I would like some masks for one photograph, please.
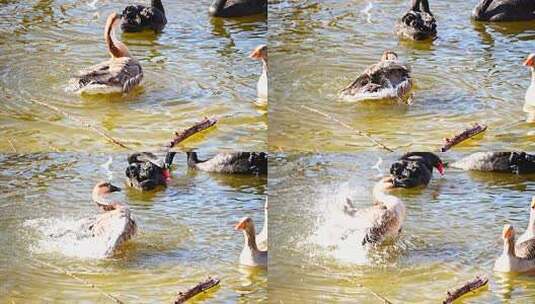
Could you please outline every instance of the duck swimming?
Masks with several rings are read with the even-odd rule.
[[[524,62],[523,65],[529,67],[531,71],[531,82],[529,87],[525,95],[525,102],[523,107],[523,111],[527,113],[526,122],[531,123],[535,122],[535,54],[530,54]]]
[[[529,0],[481,0],[472,11],[472,17],[478,21],[489,21],[493,22],[510,21],[523,21],[535,19],[535,1]]]
[[[365,209],[359,209],[355,208],[352,202],[348,199],[343,211],[347,214],[359,218],[359,223],[365,222],[366,226],[364,236],[361,243],[364,246],[373,246],[382,244],[397,239],[401,231],[405,219],[406,209],[403,203],[400,199],[384,192],[391,188],[391,178],[386,178],[375,184],[373,191],[374,205]]]
[[[159,186],[166,186],[167,182],[170,178],[170,173],[169,169],[172,164],[176,152],[169,152],[166,154],[165,161],[160,160],[153,154],[149,152],[133,153],[128,158],[128,166],[126,169],[125,174],[127,178],[127,184],[132,187],[141,191],[149,191],[154,189]]]
[[[403,155],[399,160],[392,164],[390,170],[392,185],[395,188],[411,188],[421,186],[426,186],[432,178],[433,168],[437,169],[442,176],[444,173],[444,165],[441,159],[433,153],[429,152],[410,152]]]
[[[531,155],[524,152],[476,152],[452,164],[451,167],[466,170],[494,172],[505,172],[517,174],[528,174],[535,173],[535,155]]]
[[[268,200],[266,197],[264,208],[264,222],[263,227],[260,233],[256,236],[256,240],[258,249],[262,251],[263,250],[267,251],[268,249]]]
[[[103,213],[97,216],[96,220],[89,227],[90,232],[95,241],[102,242],[105,246],[104,256],[109,257],[113,255],[119,247],[134,236],[137,232],[137,224],[127,206],[112,199],[109,199],[109,195],[113,192],[120,191],[120,188],[115,186],[108,182],[99,182],[94,186],[92,193],[92,199]]]
[[[267,154],[263,152],[244,152],[220,153],[206,160],[199,160],[196,152],[187,152],[187,162],[189,167],[202,171],[211,172],[231,174],[242,174],[267,175]]]
[[[268,100],[268,74],[267,53],[267,45],[261,45],[256,47],[254,51],[248,56],[253,59],[261,60],[263,69],[262,68],[262,73],[258,81],[257,86],[257,90],[258,102],[262,104],[267,104]]]
[[[515,233],[514,228],[510,225],[505,225],[502,234],[503,239],[504,243],[504,247],[502,255],[496,260],[494,266],[494,270],[498,272],[527,272],[535,270],[535,260],[534,256],[523,258],[516,255],[515,246]]]
[[[125,32],[139,32],[148,29],[153,30],[157,33],[161,32],[164,28],[167,22],[163,5],[161,0],[152,0],[150,8],[142,5],[132,5],[128,6],[123,10],[121,28]]]
[[[211,4],[209,8],[209,15],[216,17],[239,17],[257,14],[267,14],[267,0],[214,0]]]
[[[428,0],[412,0],[412,4],[411,8],[396,24],[396,33],[399,37],[415,40],[424,40],[436,37],[437,32],[436,27],[436,21],[429,8]]]
[[[515,251],[517,256],[522,258],[535,259],[535,197],[533,197],[530,206],[530,215],[527,229],[518,239],[515,244]]]
[[[99,64],[80,71],[78,75],[70,79],[68,90],[79,93],[96,94],[127,93],[140,84],[143,78],[143,72],[141,66],[138,61],[131,56],[126,46],[121,42],[115,38],[115,29],[118,25],[120,20],[120,15],[113,13],[107,18],[104,35],[106,43],[111,59]]]
[[[268,257],[268,251],[259,250],[256,242],[255,229],[253,221],[250,217],[244,217],[235,227],[236,230],[242,230],[244,236],[245,242],[244,247],[241,252],[239,259],[239,264],[252,267],[267,267]]]
[[[341,91],[340,97],[347,101],[380,100],[392,99],[401,100],[407,96],[412,87],[412,79],[410,75],[410,68],[402,64],[398,60],[398,55],[391,51],[385,51],[382,56],[381,61],[369,67],[353,82]]]

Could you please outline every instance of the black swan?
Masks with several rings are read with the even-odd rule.
[[[444,173],[444,164],[438,156],[430,152],[411,152],[403,155],[399,160],[392,164],[390,170],[392,186],[395,188],[411,188],[428,184],[432,177],[433,168],[437,169],[442,176]]]
[[[507,172],[517,174],[528,174],[535,173],[535,155],[531,155],[524,152],[477,152],[466,157],[452,164],[451,167],[466,170],[484,171]]]
[[[429,8],[428,0],[413,0],[411,9],[396,23],[396,33],[401,37],[416,40],[422,40],[431,39],[435,37],[437,33],[436,26],[436,21]]]
[[[187,162],[189,167],[208,172],[212,172],[232,174],[244,174],[267,175],[267,154],[263,152],[244,152],[220,153],[206,160],[199,160],[196,152],[187,152]]]
[[[161,32],[164,28],[167,22],[164,8],[161,0],[152,0],[150,8],[142,5],[132,5],[128,6],[123,10],[121,28],[125,32],[139,32],[148,29],[153,30],[157,33]]]
[[[70,79],[67,90],[79,93],[96,94],[125,93],[129,92],[143,80],[143,72],[141,66],[138,61],[131,56],[126,46],[115,38],[115,28],[119,23],[120,17],[117,13],[112,13],[107,20],[104,33],[106,44],[112,59],[80,71],[78,75]]]
[[[531,0],[481,0],[477,6],[473,9],[472,16],[476,21],[489,21],[493,22],[508,21],[526,21],[535,19],[535,1]]]
[[[214,0],[211,4],[209,8],[209,14],[216,17],[238,17],[257,14],[264,13],[262,14],[267,14],[267,0]]]
[[[149,152],[142,152],[140,153],[134,153],[128,157],[128,166],[126,169],[125,173],[127,177],[127,184],[132,187],[141,191],[149,191],[154,189],[159,186],[165,186],[170,176],[169,170],[176,152],[169,152],[166,154],[165,161],[161,161],[153,154]]]

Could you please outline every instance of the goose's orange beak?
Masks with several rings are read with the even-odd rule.
[[[234,228],[236,229],[234,230],[244,230],[246,225],[246,224],[245,220],[240,221],[238,224],[236,224]]]
[[[535,209],[535,197],[532,197],[531,206],[532,209]]]
[[[535,56],[534,54],[530,54],[525,60],[523,63],[524,66],[535,66]]]
[[[511,225],[507,224],[505,226],[504,224],[503,233],[502,231],[503,238],[507,239],[511,238],[513,231],[513,229]]]

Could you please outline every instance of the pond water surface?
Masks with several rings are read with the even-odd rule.
[[[431,42],[417,42],[401,41],[393,34],[395,21],[407,11],[410,1],[330,0],[326,1],[278,1],[270,6],[269,23],[270,62],[271,66],[269,144],[271,149],[287,151],[350,151],[371,149],[373,145],[366,139],[330,120],[302,108],[303,104],[333,116],[355,129],[366,131],[391,148],[422,150],[436,149],[443,139],[475,122],[488,123],[489,129],[482,140],[465,145],[465,149],[526,149],[533,148],[535,136],[532,125],[522,122],[525,118],[522,108],[526,91],[530,83],[530,71],[521,64],[532,51],[535,34],[535,22],[488,24],[471,21],[470,14],[477,1],[430,1],[431,10],[437,20],[438,38]],[[368,66],[377,62],[385,50],[394,50],[402,61],[410,65],[415,82],[412,105],[383,102],[348,103],[338,99],[338,93]]]
[[[244,216],[252,216],[259,231],[264,223],[263,208],[267,185],[265,177],[231,176],[188,171],[185,165],[185,156],[177,155],[171,181],[167,188],[155,192],[141,193],[124,186],[125,154],[52,154],[0,155],[0,240],[3,245],[0,249],[0,303],[72,303],[74,298],[79,303],[108,303],[110,299],[54,267],[67,271],[127,303],[170,303],[177,291],[183,291],[209,276],[221,278],[221,285],[192,301],[207,300],[220,303],[251,303],[267,301],[267,271],[238,267],[238,258],[244,243],[242,233],[234,230],[234,225]],[[122,248],[117,256],[107,259],[98,259],[91,255],[91,247],[57,236],[79,220],[98,214],[97,210],[91,200],[91,188],[100,180],[109,180],[124,189],[119,194],[122,201],[127,202],[139,226],[139,233]]]
[[[261,72],[261,64],[248,58],[248,54],[258,45],[266,43],[267,25],[265,16],[231,19],[209,18],[207,11],[210,1],[164,1],[168,23],[163,33],[156,35],[150,32],[132,34],[118,33],[118,37],[127,45],[132,55],[140,61],[144,71],[142,87],[125,96],[80,97],[64,91],[69,78],[79,70],[109,59],[103,37],[105,20],[111,12],[120,12],[133,1],[86,0],[68,1],[0,1],[0,106],[0,137],[10,139],[0,142],[0,151],[28,152],[33,151],[105,151],[122,149],[107,142],[104,138],[75,119],[82,119],[136,149],[155,150],[169,140],[174,131],[188,127],[206,116],[221,118],[216,128],[189,140],[183,147],[200,147],[204,150],[230,149],[264,151],[267,145],[267,109],[255,105],[256,83]],[[71,119],[34,102],[34,100],[59,108],[75,118]]]
[[[535,189],[535,176],[517,176],[506,174],[469,173],[450,168],[442,178],[436,171],[432,181],[426,189],[398,190],[392,193],[403,201],[407,209],[407,217],[399,240],[393,245],[381,247],[378,251],[366,255],[359,243],[359,222],[343,213],[343,208],[346,198],[350,197],[358,208],[371,206],[371,189],[398,155],[364,152],[353,155],[325,154],[278,155],[272,158],[269,183],[270,195],[270,239],[278,244],[271,249],[269,275],[269,295],[271,303],[384,303],[373,292],[385,297],[393,303],[442,303],[448,289],[460,286],[478,274],[487,275],[490,280],[489,287],[473,295],[462,298],[458,303],[531,303],[535,297],[535,280],[527,275],[502,275],[492,271],[494,260],[501,254],[503,247],[501,236],[504,223],[513,224],[519,236],[527,226],[531,199]],[[455,153],[442,157],[448,161],[458,158],[461,154]],[[380,170],[374,169],[381,156]]]

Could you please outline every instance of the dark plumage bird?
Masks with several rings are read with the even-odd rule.
[[[268,158],[266,153],[262,152],[244,152],[220,153],[206,160],[199,160],[196,152],[187,152],[187,162],[189,167],[203,171],[232,174],[246,174],[267,175]]]
[[[435,37],[437,33],[436,26],[436,21],[429,8],[428,0],[412,0],[412,8],[396,23],[396,33],[401,37],[416,40],[420,40],[431,39]]]
[[[524,152],[477,152],[466,157],[452,164],[451,167],[467,170],[483,171],[506,172],[517,174],[528,174],[535,173],[535,155],[531,155]]]
[[[209,14],[216,17],[238,17],[251,15],[263,13],[263,14],[267,14],[267,0],[214,0],[211,4],[209,8]]]
[[[138,32],[148,29],[153,30],[158,33],[163,30],[167,22],[164,9],[161,0],[152,0],[150,8],[142,5],[132,5],[128,6],[123,10],[121,28],[125,32]]]
[[[142,152],[140,153],[134,153],[128,157],[128,166],[126,169],[125,173],[127,177],[127,184],[130,186],[142,191],[149,191],[154,189],[159,186],[165,186],[170,176],[169,169],[173,161],[174,156],[177,152],[168,152],[166,155],[165,161],[160,160],[153,154],[149,152]]]
[[[531,0],[481,0],[479,3],[474,9],[472,13],[473,18],[478,21],[489,21],[493,22],[510,21],[518,21],[535,20],[535,1]]]
[[[444,165],[440,158],[436,155],[430,152],[411,152],[402,156],[399,160],[392,164],[390,171],[393,187],[407,188],[411,188],[423,185],[427,185],[430,181],[432,177],[433,168],[436,168],[440,174],[444,175]]]

